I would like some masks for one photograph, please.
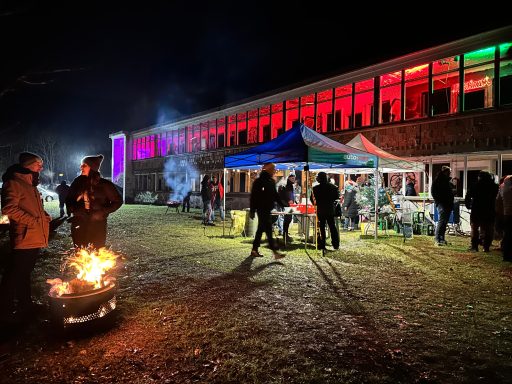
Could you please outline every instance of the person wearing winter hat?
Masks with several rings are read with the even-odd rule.
[[[41,249],[48,246],[50,215],[44,211],[43,204],[37,187],[39,178],[39,173],[43,168],[43,159],[34,153],[24,152],[19,155],[19,162],[9,167],[2,177],[3,183],[1,200],[2,214],[8,216],[10,223],[9,228],[12,252],[6,259],[6,266],[0,286],[0,322],[7,322],[19,320],[33,313],[35,306],[32,302],[31,293],[31,274],[33,270]],[[15,299],[17,299],[17,308],[15,308]],[[1,325],[0,329],[7,329]]]
[[[101,155],[91,156],[87,156],[82,159],[82,165],[86,165],[90,167],[93,171],[99,172],[104,156],[100,154]]]
[[[285,254],[279,252],[273,238],[271,213],[275,203],[282,207],[282,202],[276,190],[276,184],[273,178],[276,172],[275,164],[271,163],[265,163],[262,168],[260,175],[254,182],[252,186],[250,198],[250,218],[254,220],[256,212],[258,216],[258,225],[253,244],[252,250],[250,256],[253,257],[262,257],[258,250],[261,243],[262,234],[265,233],[271,250],[276,260],[285,257]]]
[[[119,209],[122,204],[122,197],[113,183],[101,177],[99,170],[104,157],[100,154],[95,156],[87,156],[82,159],[81,167],[81,175],[76,178],[72,183],[66,199],[66,205],[68,213],[71,217],[71,234],[73,242],[76,247],[85,247],[92,246],[97,249],[105,247],[107,234],[107,216]]]

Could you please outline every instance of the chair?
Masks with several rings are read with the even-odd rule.
[[[229,212],[231,219],[231,225],[229,231],[229,236],[233,235],[234,237],[239,236],[246,236],[245,227],[247,211],[239,210],[230,210]]]
[[[368,218],[368,221],[364,223],[364,230],[363,234],[366,235],[374,234],[375,232],[375,215],[373,212],[368,215],[365,216]],[[387,216],[379,216],[377,224],[380,230],[384,231],[384,235],[388,236],[388,231],[387,233],[388,227]],[[362,232],[363,230],[363,226],[361,226]]]

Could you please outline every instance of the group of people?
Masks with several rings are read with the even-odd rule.
[[[494,238],[495,229],[503,233],[501,244],[502,253],[504,261],[512,261],[512,174],[501,179],[499,186],[494,180],[492,175],[485,171],[480,171],[476,183],[468,189],[464,201],[466,208],[470,209],[471,242],[469,251],[478,252],[480,244],[485,252],[490,252],[490,247]],[[435,244],[439,246],[448,245],[445,235],[450,216],[454,208],[454,191],[451,179],[451,169],[447,166],[443,166],[433,183],[431,191],[439,217],[435,231]]]
[[[2,176],[3,184],[1,200],[1,213],[8,216],[11,253],[7,256],[5,268],[0,286],[0,322],[11,321],[14,316],[19,319],[31,314],[37,307],[31,300],[31,275],[42,248],[48,247],[51,217],[44,209],[43,202],[37,187],[43,166],[43,160],[38,154],[24,152],[19,155],[18,163],[10,166]],[[66,195],[64,202],[60,201],[60,215],[64,217],[64,203],[70,216],[72,242],[77,247],[93,247],[100,248],[105,246],[107,233],[107,216],[122,206],[122,197],[112,182],[101,177],[99,170],[103,159],[102,155],[83,157],[80,168],[81,173],[68,188],[62,188],[62,195]]]
[[[223,222],[225,219],[225,215],[223,201],[224,193],[224,189],[222,184],[215,175],[210,179],[210,175],[205,175],[201,182],[201,195],[203,206],[203,225],[214,225],[215,217],[215,210],[219,209],[220,217]]]
[[[257,213],[258,219],[258,224],[250,256],[259,257],[263,256],[259,251],[262,234],[266,234],[270,248],[275,259],[284,258],[285,254],[279,252],[273,237],[272,222],[272,212],[275,208],[281,212],[295,202],[295,184],[296,178],[295,174],[288,175],[286,182],[281,188],[277,188],[274,178],[276,171],[275,164],[266,162],[263,166],[259,176],[253,183],[250,198],[250,216],[253,220]],[[326,225],[328,225],[331,236],[332,245],[334,249],[339,249],[339,234],[335,225],[336,205],[340,198],[339,188],[330,182],[325,172],[319,172],[316,179],[317,183],[313,188],[310,200],[316,207],[320,235],[319,244],[319,249],[325,249],[326,243]],[[288,233],[289,227],[292,220],[292,215],[281,214],[277,217],[283,217],[283,236],[291,240]]]

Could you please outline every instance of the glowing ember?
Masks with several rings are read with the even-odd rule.
[[[101,288],[109,285],[115,279],[104,274],[116,265],[116,260],[118,256],[105,248],[101,248],[97,250],[89,248],[81,248],[65,263],[76,270],[76,278],[68,282],[64,282],[60,279],[48,279],[47,282],[51,285],[50,296],[60,296],[64,294],[78,293]]]

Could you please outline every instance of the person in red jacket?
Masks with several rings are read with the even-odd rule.
[[[218,180],[217,176],[214,175],[210,184],[211,192],[212,190],[211,204],[212,208],[211,219],[213,222],[215,219],[215,209],[219,209],[221,220],[224,221],[225,217],[223,201],[224,191],[222,183]]]
[[[8,322],[15,319],[14,309],[19,317],[29,316],[35,310],[36,306],[32,301],[31,294],[31,274],[33,270],[41,249],[48,246],[50,215],[44,211],[41,197],[37,187],[39,183],[39,174],[43,168],[43,161],[41,157],[33,153],[25,152],[19,155],[19,163],[9,167],[2,177],[3,183],[1,202],[3,214],[8,216],[10,224],[9,228],[12,252],[8,257],[6,267],[0,287],[0,313],[2,320]],[[19,302],[15,308],[15,298]]]

